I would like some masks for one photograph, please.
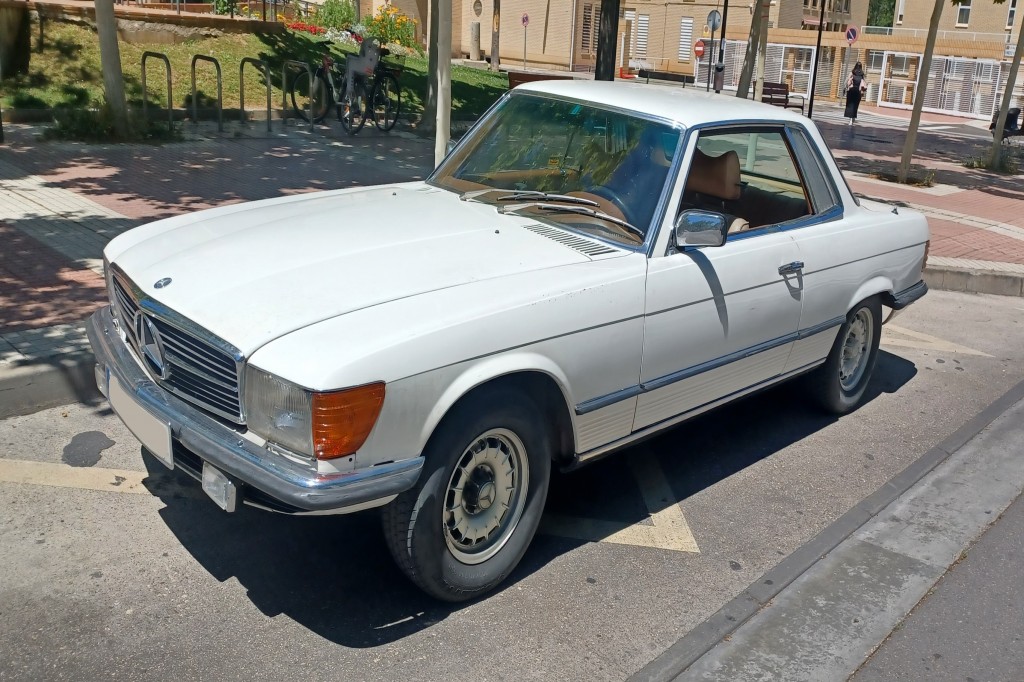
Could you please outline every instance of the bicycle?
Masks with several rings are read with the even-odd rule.
[[[401,94],[399,79],[404,69],[404,57],[393,55],[385,48],[381,48],[381,56],[370,77],[356,73],[353,79],[353,92],[347,112],[344,107],[346,83],[345,71],[327,50],[322,56],[321,64],[314,73],[312,95],[304,90],[309,87],[308,78],[298,77],[291,83],[290,94],[291,102],[297,116],[306,121],[310,120],[304,104],[308,103],[314,124],[322,122],[332,106],[336,108],[338,119],[344,129],[351,135],[358,133],[365,125],[367,118],[372,118],[375,126],[383,132],[390,131],[396,124],[401,108]],[[318,41],[319,45],[328,46],[332,41]]]

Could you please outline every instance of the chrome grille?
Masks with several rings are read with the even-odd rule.
[[[226,343],[210,335],[208,340],[183,329],[184,324],[174,324],[166,318],[176,314],[157,304],[147,305],[145,298],[122,274],[115,272],[112,278],[113,291],[121,326],[130,344],[159,384],[171,392],[217,415],[238,423],[244,423],[240,394],[240,356],[214,344],[210,340],[218,341],[219,345],[227,347]],[[166,368],[162,379],[158,369],[144,353],[139,337],[138,315],[143,312],[157,330],[162,358]]]

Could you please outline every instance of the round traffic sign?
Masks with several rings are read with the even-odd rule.
[[[529,22],[529,18],[528,13],[524,12],[521,19],[522,24],[524,28],[528,26]]]
[[[845,36],[847,40],[850,45],[854,44],[859,36],[859,32],[858,28],[854,26],[849,26],[846,32]]]
[[[709,25],[712,31],[716,31],[721,25],[722,15],[718,10],[711,10],[707,17],[707,25]]]
[[[697,58],[701,58],[705,53],[705,44],[703,40],[697,40],[694,45],[693,50],[694,54]]]

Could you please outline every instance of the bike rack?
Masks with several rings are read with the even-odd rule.
[[[266,62],[250,57],[246,57],[241,60],[239,68],[240,123],[247,124],[244,93],[244,68],[247,63],[252,65],[260,69],[265,77],[266,87],[267,127],[267,133],[271,132],[272,98],[271,74],[269,66]]]
[[[198,125],[198,105],[196,83],[196,65],[198,61],[204,61],[212,63],[215,66],[217,78],[218,110],[218,132],[223,132],[223,109],[222,86],[222,74],[221,67],[217,59],[206,55],[196,55],[192,58],[191,67],[191,79],[193,114],[192,119],[194,124]]]
[[[142,53],[141,62],[141,84],[143,97],[142,104],[143,119],[148,122],[148,107],[146,65],[147,58],[153,58],[161,60],[165,64],[167,92],[167,103],[169,132],[173,130],[173,107],[172,88],[171,65],[167,54],[149,51]]]
[[[312,97],[314,78],[314,74],[308,63],[294,60],[287,60],[283,63],[282,70],[282,98],[283,106],[286,112],[288,107],[287,98],[288,86],[287,76],[289,67],[304,70],[308,76],[310,97],[308,105],[309,109],[309,123],[310,131],[315,130],[312,112]]]

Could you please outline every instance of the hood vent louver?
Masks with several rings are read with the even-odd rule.
[[[616,253],[615,249],[599,243],[593,242],[570,233],[548,226],[538,224],[524,225],[524,228],[528,230],[562,244],[590,257],[613,253]]]

